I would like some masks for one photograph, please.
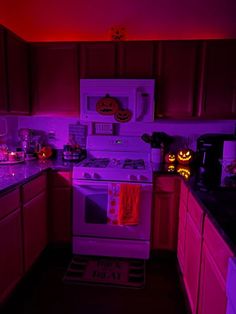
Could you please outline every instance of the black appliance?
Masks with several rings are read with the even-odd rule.
[[[223,158],[223,153],[224,141],[229,140],[236,140],[236,136],[232,134],[219,134],[205,134],[201,136],[197,139],[197,156],[196,160],[197,164],[197,177],[196,175],[197,184],[200,188],[208,190],[211,189],[216,188],[220,186],[221,178],[221,172],[222,168],[220,160]]]

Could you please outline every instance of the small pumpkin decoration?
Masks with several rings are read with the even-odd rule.
[[[165,155],[165,162],[168,163],[174,163],[176,161],[176,157],[174,153],[170,152],[166,154]]]
[[[177,161],[181,164],[188,164],[192,162],[193,160],[193,158],[194,154],[192,150],[187,148],[186,148],[179,150],[177,154]]]
[[[106,95],[106,96],[98,100],[98,101],[96,104],[96,110],[99,114],[104,115],[114,115],[119,109],[119,105],[116,99],[111,97],[108,95]]]
[[[52,155],[52,150],[50,146],[45,146],[43,147],[42,147],[40,151],[37,154],[37,155],[40,160],[44,160],[50,158]]]
[[[181,165],[178,165],[176,169],[177,173],[178,173],[186,179],[186,180],[190,177],[191,173],[190,167]]]
[[[132,117],[132,114],[130,110],[126,109],[122,110],[118,110],[115,114],[114,117],[117,122],[121,122],[121,123],[130,121]]]

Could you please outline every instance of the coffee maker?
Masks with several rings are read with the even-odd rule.
[[[219,187],[221,183],[222,166],[222,162],[221,162],[224,157],[224,144],[229,141],[236,141],[236,136],[232,134],[222,134],[217,133],[213,134],[205,134],[201,136],[197,139],[197,159],[196,157],[197,165],[197,177],[196,175],[197,184],[199,187],[206,190]]]

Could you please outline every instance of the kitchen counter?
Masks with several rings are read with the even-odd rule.
[[[36,176],[42,172],[50,169],[60,171],[71,171],[76,162],[67,162],[60,159],[52,160],[41,161],[37,160],[25,161],[23,163],[8,165],[0,165],[0,194],[4,193],[8,190],[11,189],[20,184],[23,184],[29,180]]]

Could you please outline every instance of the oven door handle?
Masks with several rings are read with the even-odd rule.
[[[86,180],[75,180],[74,178],[73,182],[73,186],[107,186],[112,183],[119,184],[138,184],[142,187],[140,188],[152,188],[153,184],[149,182],[150,183],[136,182],[128,182],[130,181],[124,182],[120,182],[108,181],[104,181]]]

